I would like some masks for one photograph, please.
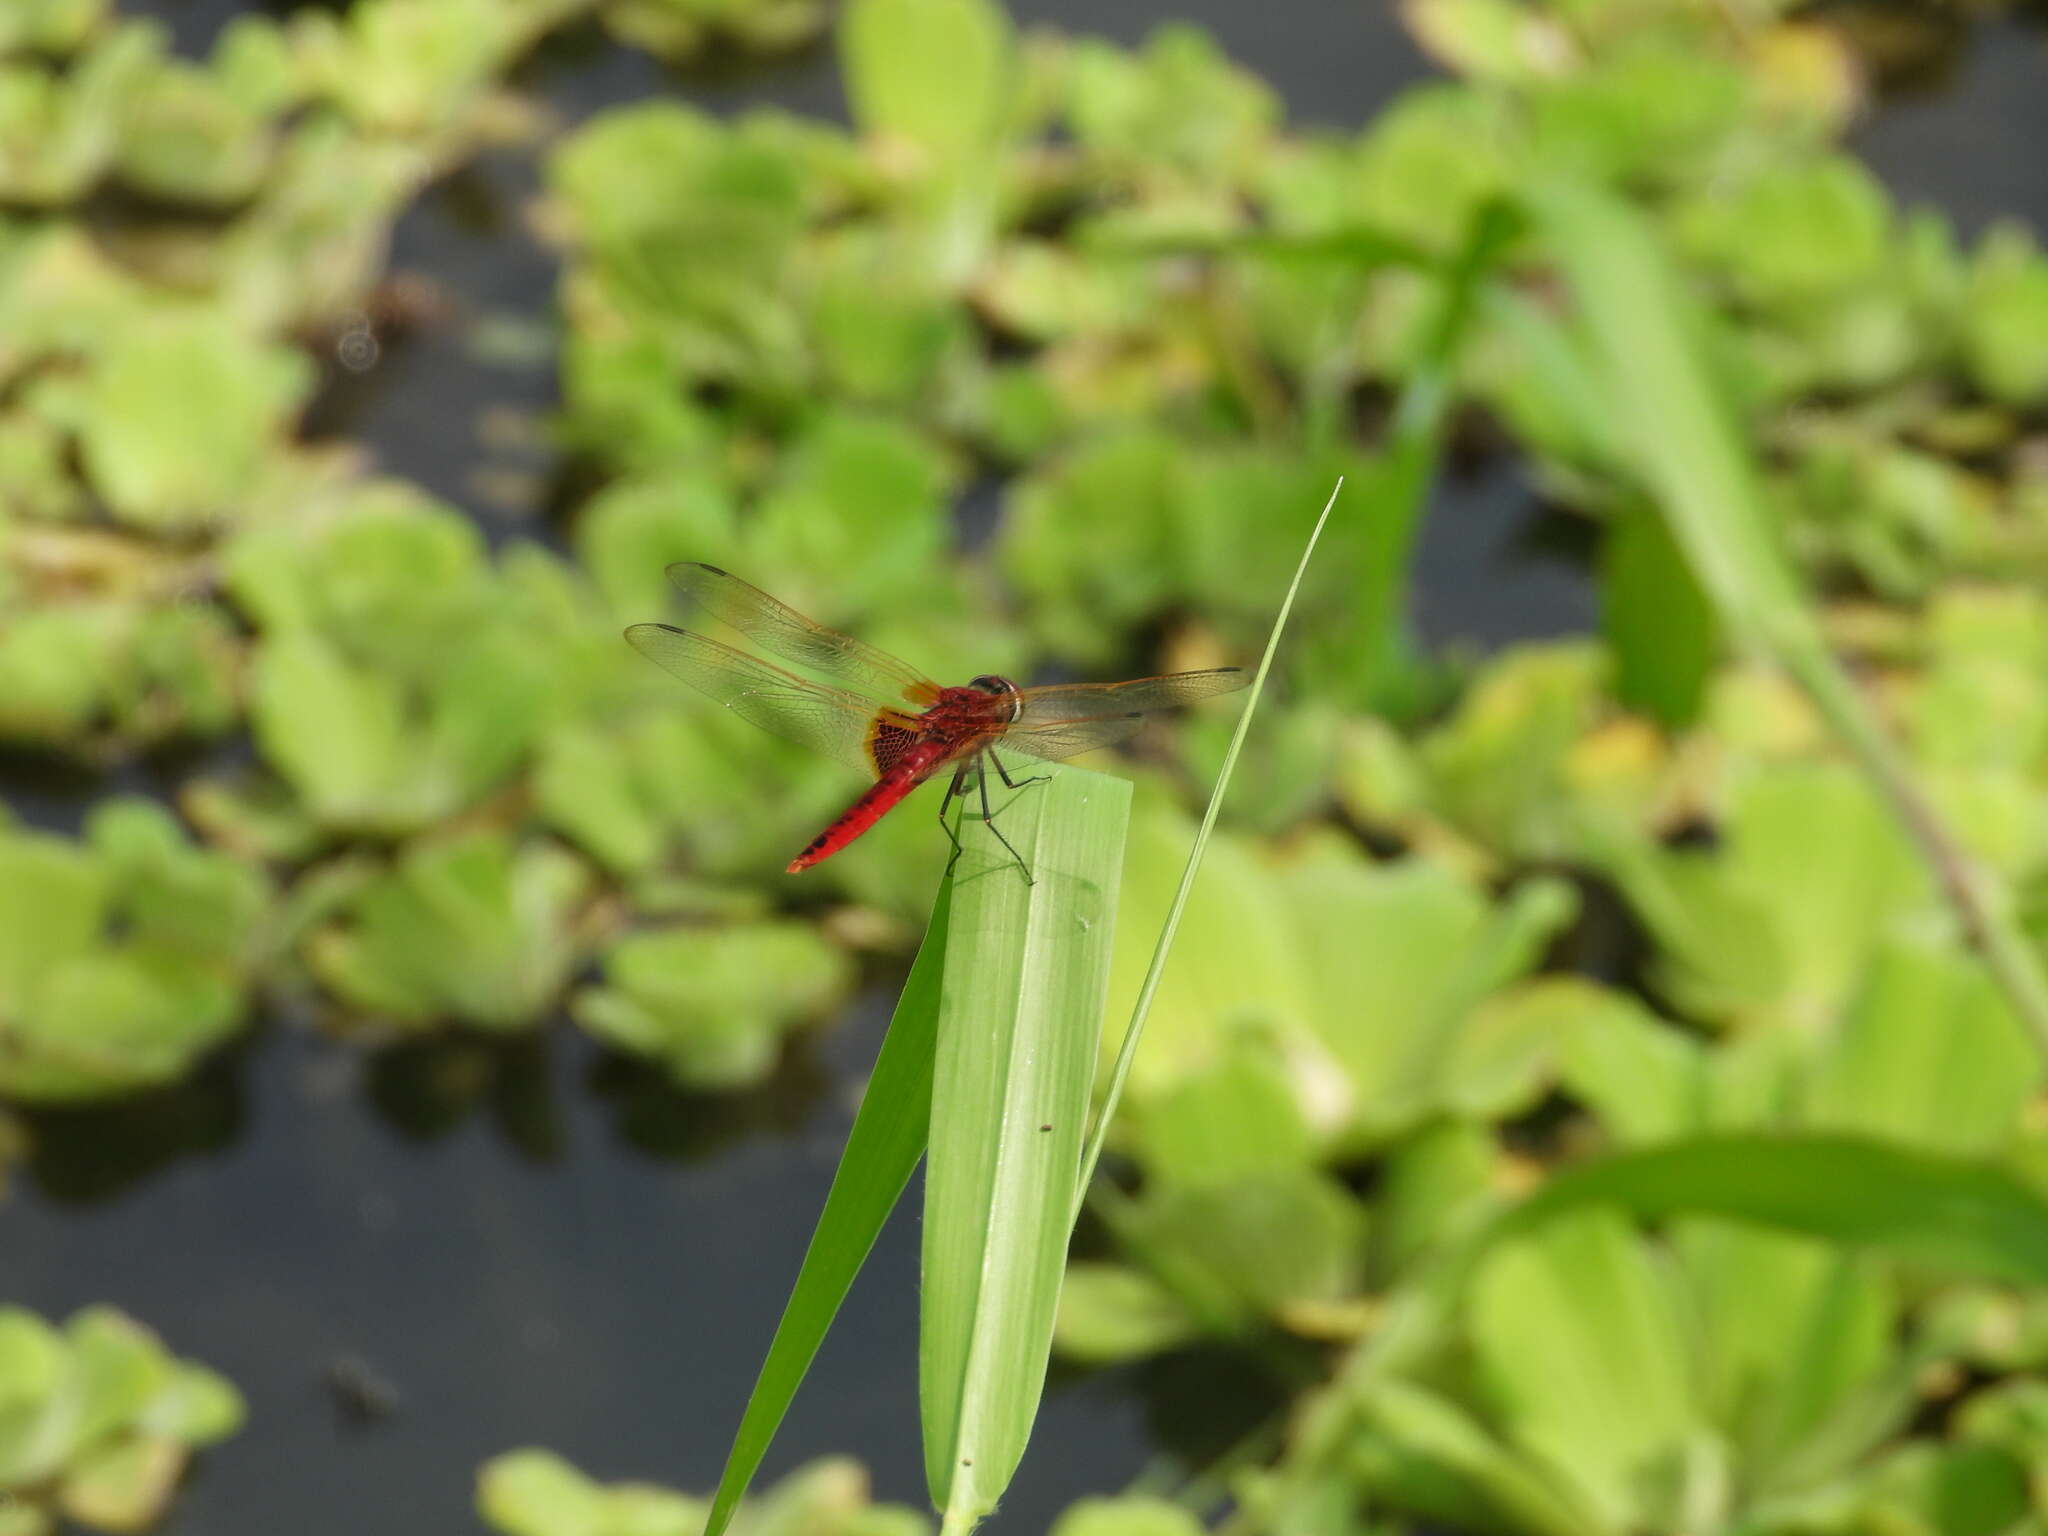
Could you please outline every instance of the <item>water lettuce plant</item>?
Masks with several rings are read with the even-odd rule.
[[[112,1533],[145,1529],[163,1513],[193,1453],[239,1431],[244,1415],[241,1397],[227,1381],[202,1365],[173,1357],[150,1332],[110,1307],[81,1310],[59,1328],[18,1307],[0,1308],[0,1529],[12,1536],[47,1536],[62,1519]]]
[[[584,1536],[691,1536],[704,1528],[708,1504],[647,1483],[599,1484],[551,1452],[527,1450],[504,1453],[485,1465],[478,1476],[478,1512],[491,1528],[505,1536],[559,1536],[568,1531]],[[917,1536],[930,1530],[926,1519],[906,1507],[870,1503],[863,1469],[845,1459],[825,1459],[791,1471],[747,1506],[732,1527],[743,1535],[772,1536],[776,1533],[815,1532],[822,1536]]]
[[[248,981],[265,955],[267,886],[259,874],[220,852],[194,847],[169,815],[150,802],[118,798],[98,806],[80,843],[14,826],[0,827],[0,1044],[0,1094],[19,1101],[91,1098],[177,1078],[243,1021]]]

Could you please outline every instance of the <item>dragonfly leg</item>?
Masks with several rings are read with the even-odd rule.
[[[991,748],[986,750],[986,756],[993,761],[1005,786],[1014,790],[1033,783],[1049,781],[1051,774],[1043,774],[1027,776],[1012,781],[998,754]]]
[[[993,754],[977,754],[974,763],[983,821],[988,825],[988,829],[1003,845],[1015,861],[1028,886],[1036,883],[1028,865],[995,823],[995,818],[990,806],[986,778],[986,772],[981,760],[983,756]],[[997,771],[1002,772],[999,762]],[[1007,775],[1003,776],[1008,783]]]
[[[966,799],[963,786],[969,766],[965,761],[956,769],[938,809],[938,819],[952,846],[952,852],[945,872],[950,876],[962,853],[962,845],[957,834],[946,819],[946,812],[954,798]]]

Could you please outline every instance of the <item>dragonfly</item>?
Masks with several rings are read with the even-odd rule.
[[[787,873],[798,873],[845,849],[929,778],[953,770],[937,816],[953,847],[949,873],[961,854],[961,841],[945,817],[954,799],[967,800],[971,776],[984,820],[1031,884],[1032,870],[995,823],[986,780],[989,767],[1011,791],[1045,779],[1046,775],[1013,776],[997,750],[1041,761],[1057,761],[1120,742],[1136,733],[1152,713],[1239,689],[1251,678],[1241,667],[1193,671],[1112,683],[1022,687],[1006,677],[982,674],[962,686],[942,686],[887,652],[813,621],[740,578],[714,565],[687,561],[668,567],[668,577],[695,605],[769,654],[833,681],[820,683],[691,630],[660,623],[635,624],[624,635],[638,651],[745,720],[860,771],[872,780],[868,789],[788,863]]]

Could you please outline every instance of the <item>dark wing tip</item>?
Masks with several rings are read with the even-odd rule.
[[[724,569],[705,562],[684,562],[691,564],[696,564],[700,568],[714,575],[723,577],[731,574]]]
[[[680,561],[671,563],[665,567],[665,573],[673,583],[681,585],[689,574],[701,572],[708,573],[718,577],[729,578],[730,573],[721,568],[704,562],[690,561]]]
[[[643,643],[657,633],[682,634],[687,633],[678,627],[664,623],[648,622],[630,625],[622,632],[624,638],[638,649],[644,649]]]

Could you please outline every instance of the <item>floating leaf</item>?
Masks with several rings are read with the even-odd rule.
[[[418,1026],[445,1019],[501,1030],[533,1026],[557,1000],[579,953],[570,921],[589,889],[589,870],[571,854],[541,843],[517,848],[501,833],[473,832],[410,848],[395,867],[372,878],[341,910],[338,921],[315,932],[307,942],[307,956],[320,979],[349,1004],[397,1023]]]
[[[848,956],[810,926],[784,922],[684,928],[630,935],[603,956],[605,985],[580,991],[571,1006],[578,1023],[608,1043],[658,1061],[679,1081],[694,1086],[729,1088],[759,1081],[774,1067],[789,1029],[823,1014],[844,997],[854,977]]]
[[[123,519],[148,528],[186,530],[229,523],[243,512],[267,454],[274,451],[311,385],[310,370],[302,356],[241,336],[218,317],[160,317],[128,329],[112,343],[89,380],[79,428],[84,465],[100,493]]]

